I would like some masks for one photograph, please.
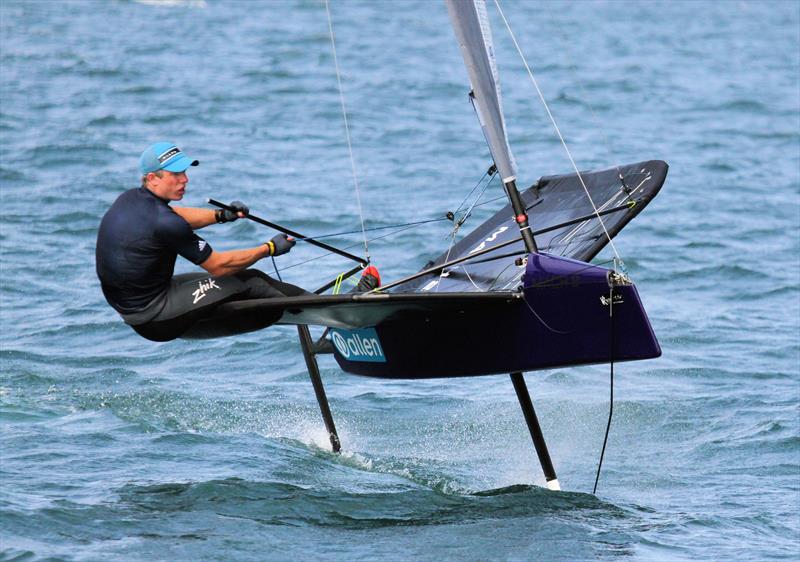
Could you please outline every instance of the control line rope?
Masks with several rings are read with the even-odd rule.
[[[279,281],[283,281],[274,256],[270,256],[274,270],[275,274]]]
[[[621,262],[621,259],[612,239],[608,232],[578,168],[551,111],[536,80],[532,71],[503,12],[498,0],[494,0],[498,10],[507,28],[511,38],[542,103],[578,178],[593,208],[613,251],[616,258]]]
[[[328,0],[325,0],[325,4],[328,21],[333,56],[339,93],[345,129],[347,145],[349,154],[354,185],[362,231],[365,250],[366,261],[370,263],[370,257],[368,244],[365,227],[364,218],[356,169],[347,114],[344,94],[336,50],[332,19]]]
[[[454,245],[455,245],[455,239],[458,228],[458,226],[456,226],[451,233],[449,237],[450,241],[446,255],[444,261],[445,262],[449,261],[450,255]],[[440,272],[438,280],[436,284],[434,292],[438,293],[441,282],[444,277],[448,274],[446,269],[442,268]]]
[[[610,334],[610,392],[609,411],[606,429],[596,474],[596,477],[593,489],[592,494],[596,493],[598,483],[611,424],[613,412],[614,388],[614,359],[615,337],[615,332],[613,310],[613,285],[611,285],[609,292],[609,312]]]

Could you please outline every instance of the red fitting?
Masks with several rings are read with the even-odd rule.
[[[527,217],[528,218],[526,214],[521,214],[516,216],[516,221],[518,224],[522,224],[527,221]]]

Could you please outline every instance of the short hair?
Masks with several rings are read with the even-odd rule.
[[[150,173],[154,173],[159,178],[163,177],[163,170],[156,170],[152,172],[149,172],[141,177],[141,187],[147,187],[147,175]]]

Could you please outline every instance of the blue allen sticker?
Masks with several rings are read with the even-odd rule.
[[[331,329],[331,339],[339,354],[345,359],[349,361],[368,362],[380,362],[385,363],[386,359],[376,332],[373,327],[355,330]]]

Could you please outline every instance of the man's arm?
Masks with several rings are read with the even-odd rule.
[[[223,276],[233,274],[246,268],[266,256],[278,256],[288,253],[296,243],[296,239],[281,233],[275,236],[269,241],[255,248],[240,250],[235,250],[219,252],[213,251],[207,259],[198,265],[205,269],[214,276]]]
[[[216,210],[197,208],[173,207],[174,212],[184,219],[190,226],[194,230],[196,230],[215,223],[231,222],[247,216],[249,212],[249,207],[240,201],[234,201],[229,204],[229,208]]]
[[[180,207],[172,207],[173,211],[187,222],[194,231],[217,222],[215,210],[211,209]]]
[[[266,243],[254,248],[216,252],[218,251],[212,251],[211,255],[203,262],[200,265],[213,276],[222,276],[231,275],[248,267],[261,259],[270,255],[270,246]]]

